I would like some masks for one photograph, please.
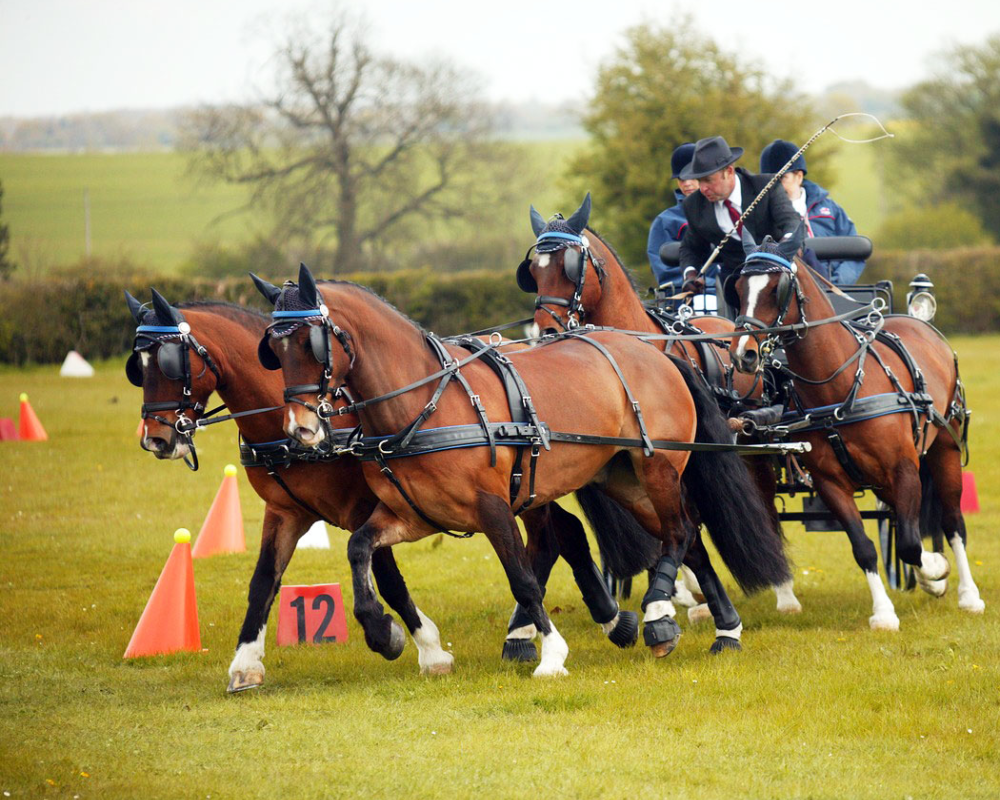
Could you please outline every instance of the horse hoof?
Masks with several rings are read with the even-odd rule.
[[[739,640],[726,636],[718,636],[710,649],[710,653],[717,655],[727,650],[742,651],[742,646]]]
[[[713,618],[707,603],[701,603],[688,609],[688,618],[690,623],[695,624],[702,621]]]
[[[937,598],[943,597],[947,593],[948,583],[947,579],[933,580],[920,579],[918,571],[918,582],[922,589],[928,594]]]
[[[533,641],[525,639],[508,639],[504,641],[502,656],[503,660],[519,662],[533,662],[538,660],[538,656],[536,647]]]
[[[888,613],[874,614],[869,621],[871,630],[899,631],[899,620],[895,613]]]
[[[984,612],[985,608],[985,602],[977,595],[969,598],[962,598],[960,597],[958,605],[959,609],[970,613],[980,614]]]
[[[546,667],[540,664],[533,672],[533,677],[561,677],[569,675],[568,671],[562,666]]]
[[[264,675],[262,671],[254,670],[247,671],[237,671],[232,674],[227,689],[227,693],[237,693],[262,686],[264,681]]]
[[[618,647],[623,649],[631,647],[636,644],[638,637],[638,615],[634,612],[626,611],[619,613],[618,622],[608,635],[608,639]]]
[[[398,659],[403,652],[406,642],[406,636],[401,626],[393,620],[390,621],[390,634],[388,647],[381,653],[386,660],[392,661]]]
[[[793,602],[788,602],[777,604],[777,612],[784,614],[798,614],[802,612],[802,608],[801,604],[796,600]]]
[[[644,642],[656,658],[661,658],[670,654],[676,648],[681,632],[679,627],[675,620],[670,617],[663,617],[659,619],[646,622],[643,629]]]

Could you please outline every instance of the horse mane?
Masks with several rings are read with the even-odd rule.
[[[259,332],[261,323],[267,324],[269,320],[267,316],[256,309],[227,302],[215,300],[185,301],[174,306],[181,311],[187,309],[213,311],[219,315],[255,332]]]
[[[596,230],[588,226],[587,230],[597,238],[610,252],[626,277],[637,296],[641,296],[638,282],[632,270],[626,266],[611,244]]]
[[[425,337],[430,333],[421,325],[399,309],[394,305],[369,287],[352,281],[330,279],[328,280],[318,280],[316,284],[328,284],[348,286],[359,289],[371,295],[383,303],[398,314],[407,322],[419,331],[421,335]]]

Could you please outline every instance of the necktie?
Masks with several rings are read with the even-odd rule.
[[[740,214],[728,198],[723,201],[723,202],[736,229],[737,235],[742,235],[743,224],[738,222],[740,218]]]

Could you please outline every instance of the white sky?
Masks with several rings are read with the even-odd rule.
[[[814,93],[842,80],[862,79],[879,88],[902,88],[930,74],[932,53],[957,43],[976,43],[1000,29],[1000,3],[996,0],[911,1],[835,0],[807,3],[789,0],[540,0],[373,0],[346,0],[342,5],[362,10],[372,24],[375,45],[400,57],[445,56],[483,76],[490,99],[563,101],[587,99],[598,64],[612,53],[624,28],[650,20],[665,23],[689,13],[698,27],[726,48],[758,60],[777,77],[793,77],[801,90]],[[280,26],[286,9],[329,8],[296,0],[167,0],[0,0],[0,115],[28,116],[128,108],[150,108],[245,99],[253,85],[266,81],[269,47],[266,31]]]

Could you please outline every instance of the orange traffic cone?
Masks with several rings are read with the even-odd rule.
[[[19,397],[20,401],[19,432],[19,439],[27,441],[46,441],[48,437],[46,432],[28,401],[28,397],[26,393],[21,393]]]
[[[974,512],[978,512],[980,509],[974,474],[969,471],[962,471],[962,492],[960,504],[961,511],[965,513]]]
[[[246,548],[242,516],[236,478],[237,470],[234,465],[227,465],[224,470],[224,479],[203,524],[191,555],[196,558],[206,557],[219,553],[245,552]]]
[[[201,646],[190,543],[190,532],[182,527],[174,533],[175,544],[155,586],[124,654],[124,658],[142,657],[179,651],[201,651]]]

